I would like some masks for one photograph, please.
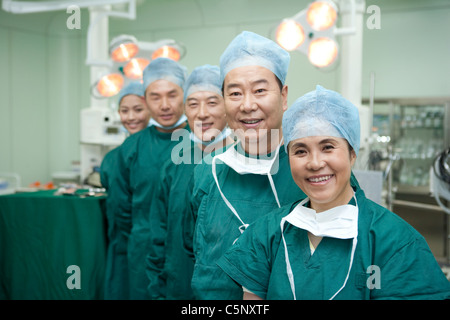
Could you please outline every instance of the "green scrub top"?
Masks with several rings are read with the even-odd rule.
[[[184,249],[183,244],[183,235],[182,222],[187,210],[186,194],[191,194],[192,190],[189,183],[196,164],[200,163],[203,157],[203,151],[191,142],[187,150],[180,150],[180,163],[174,163],[171,158],[162,166],[160,178],[150,210],[150,248],[146,261],[146,270],[149,281],[149,294],[151,299],[186,300],[194,299],[191,287],[191,281],[194,263],[192,259]],[[187,153],[188,157],[184,157]]]
[[[195,229],[193,243],[195,262],[192,285],[196,299],[242,299],[242,289],[217,266],[217,261],[241,234],[239,227],[241,223],[227,206],[221,196],[214,180],[211,169],[211,160],[196,166],[194,170],[194,187],[191,202],[192,215],[195,222]],[[278,208],[278,206],[267,176],[263,175],[248,174],[240,175],[219,160],[216,164],[217,177],[223,193],[238,213],[242,220],[247,224],[253,223],[258,218]],[[304,193],[298,188],[292,178],[287,154],[283,146],[279,152],[279,168],[277,173],[272,176],[281,206],[305,197]],[[243,153],[240,147],[237,151]],[[184,241],[189,242],[189,238]]]
[[[450,299],[450,284],[437,263],[424,238],[406,222],[390,211],[366,198],[363,191],[359,189],[356,194],[359,211],[358,222],[358,240],[352,268],[346,285],[334,299]],[[267,215],[249,227],[218,263],[221,269],[242,286],[262,298],[270,300],[281,299],[294,299],[286,271],[285,251],[281,235],[280,221],[299,203],[295,202],[278,210],[272,214]],[[286,222],[284,226],[284,233],[295,284],[296,299],[330,299],[344,283],[349,267],[352,239],[337,239],[324,237],[311,256],[307,232]]]
[[[162,165],[171,158],[172,149],[179,143],[179,139],[171,140],[172,133],[164,133],[151,126],[132,135],[125,140],[119,151],[116,182],[114,187],[117,205],[116,209],[117,213],[122,219],[131,221],[131,227],[129,231],[128,248],[127,247],[130,288],[130,299],[148,299],[148,280],[145,270],[145,264],[146,256],[149,252],[150,238],[149,211],[159,177]],[[183,131],[188,137],[190,128],[186,126]]]
[[[118,155],[120,146],[106,153],[101,165],[100,172],[101,184],[107,190],[108,194],[106,201],[106,216],[108,229],[107,234],[108,238],[108,242],[105,271],[105,291],[104,296],[105,300],[124,300],[129,298],[128,262],[127,257],[127,237],[125,233],[120,231],[127,227],[120,226],[120,223],[114,215],[116,203],[115,202],[116,198],[111,193],[111,188],[114,184],[114,175],[116,171]],[[122,225],[124,224],[122,220]]]

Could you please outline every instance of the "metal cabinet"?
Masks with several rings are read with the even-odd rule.
[[[450,261],[450,223],[449,218],[431,195],[430,190],[430,175],[436,156],[450,147],[450,99],[388,99],[384,100],[373,100],[373,126],[368,164],[368,169],[385,171],[386,179],[384,185],[385,203],[388,208],[406,220],[425,236],[436,257],[447,257],[446,262]]]

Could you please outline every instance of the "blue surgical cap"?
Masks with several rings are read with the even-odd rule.
[[[220,70],[218,66],[215,66],[206,64],[202,66],[196,67],[189,76],[185,83],[184,88],[184,102],[186,102],[187,97],[193,93],[200,91],[204,91],[213,92],[218,94],[222,96],[221,88],[220,75]]]
[[[316,90],[312,91],[297,99],[283,114],[282,127],[284,139],[284,143],[286,150],[289,142],[300,138],[312,136],[329,136],[342,138],[346,139],[357,155],[360,147],[360,125],[359,112],[357,107],[338,93],[324,88],[318,84]]]
[[[149,65],[144,69],[143,74],[143,80],[144,90],[153,82],[159,80],[166,80],[171,82],[183,88],[186,76],[187,69],[183,66],[171,59],[162,57],[151,61]]]
[[[141,82],[139,81],[135,81],[130,83],[129,84],[120,90],[119,94],[119,98],[118,100],[119,106],[124,96],[129,95],[135,95],[137,96],[144,97],[144,93],[145,91],[143,86]]]
[[[220,68],[221,82],[222,84],[227,73],[233,69],[238,67],[255,65],[264,67],[272,71],[284,86],[289,65],[290,59],[289,53],[273,41],[252,32],[244,31],[242,33],[235,37],[222,54],[220,58]]]

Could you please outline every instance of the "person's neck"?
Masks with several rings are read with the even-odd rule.
[[[346,205],[349,203],[352,198],[354,194],[354,191],[349,182],[344,188],[342,192],[337,198],[332,201],[325,203],[319,203],[315,202],[310,199],[310,207],[316,211],[316,213],[319,213],[339,206]]]
[[[179,125],[179,126],[172,129],[165,129],[155,126],[156,130],[163,133],[171,133],[178,129],[180,129],[186,127],[187,123],[185,122],[184,122]]]
[[[228,137],[216,143],[208,145],[205,145],[201,143],[197,143],[198,148],[199,148],[205,153],[210,153],[216,150],[221,149],[230,144],[234,142],[232,138],[229,135]]]
[[[279,136],[278,138],[274,140],[270,138],[264,139],[259,139],[256,141],[250,141],[240,140],[241,147],[247,154],[255,156],[262,156],[270,154],[276,150],[282,140],[282,136]]]

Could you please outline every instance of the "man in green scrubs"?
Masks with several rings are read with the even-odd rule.
[[[150,109],[152,126],[128,137],[121,146],[119,152],[116,179],[112,195],[116,197],[117,215],[130,222],[128,245],[128,259],[130,290],[130,299],[148,299],[148,279],[145,273],[145,258],[149,250],[149,238],[150,234],[149,213],[151,202],[159,176],[161,167],[171,156],[172,148],[179,142],[171,140],[172,133],[177,129],[188,128],[183,106],[183,87],[186,75],[186,68],[174,61],[166,58],[160,58],[153,60],[143,71],[143,82],[145,89],[145,99]]]
[[[116,198],[111,195],[109,195],[106,201],[106,215],[108,227],[108,242],[107,257],[105,273],[105,287],[104,298],[107,300],[118,300],[128,299],[129,295],[128,266],[127,251],[127,239],[122,230],[127,230],[127,224],[114,216],[116,203],[115,202]],[[150,117],[150,111],[145,101],[143,85],[138,81],[129,84],[120,91],[119,96],[119,105],[118,112],[123,126],[129,134],[133,134],[147,128]],[[117,157],[119,151],[119,147],[117,147],[107,153],[104,158],[101,165],[100,176],[102,185],[108,192],[113,184],[114,177],[113,176],[116,171]]]
[[[183,141],[172,150],[179,150],[179,154],[175,154],[162,166],[160,178],[150,210],[150,249],[147,259],[147,274],[150,280],[149,291],[151,299],[170,299],[185,300],[194,298],[191,287],[191,281],[194,262],[183,247],[183,237],[182,222],[187,210],[186,197],[191,194],[192,190],[189,186],[189,181],[195,166],[202,161],[203,156],[213,151],[222,149],[231,142],[229,135],[230,131],[227,127],[224,103],[221,91],[220,75],[218,66],[205,65],[195,68],[185,82],[184,93],[185,113],[192,132],[185,134]]]
[[[358,154],[360,137],[358,109],[337,93],[318,86],[316,90],[298,99],[283,116],[283,129],[293,178],[308,196],[304,201],[300,199],[256,221],[238,240],[221,259],[218,264],[231,278],[245,288],[244,298],[281,299],[450,299],[450,284],[437,263],[424,238],[408,224],[392,212],[366,198],[363,190],[352,187],[350,183],[351,168]]]
[[[194,187],[191,202],[191,216],[195,224],[193,247],[195,262],[192,285],[196,299],[242,299],[242,288],[233,281],[216,265],[217,261],[241,234],[250,223],[279,207],[304,196],[303,192],[297,188],[291,176],[286,152],[281,146],[282,142],[281,125],[282,116],[287,107],[287,87],[285,83],[290,57],[288,53],[271,40],[250,32],[243,32],[232,41],[220,58],[221,81],[228,124],[238,137],[240,142],[228,148],[224,153],[215,156],[212,160],[205,157],[204,163],[197,165],[194,171]],[[191,239],[187,238],[188,248]]]

